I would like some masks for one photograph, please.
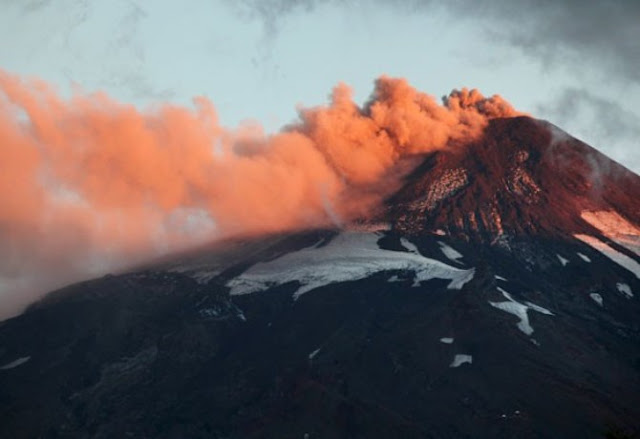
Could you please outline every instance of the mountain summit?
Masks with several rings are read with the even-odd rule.
[[[389,201],[388,218],[400,232],[418,233],[439,229],[450,235],[466,239],[490,241],[502,236],[535,236],[560,237],[577,233],[600,233],[583,217],[581,213],[602,211],[615,212],[639,226],[640,210],[640,177],[605,156],[593,148],[569,136],[551,124],[526,117],[490,120],[484,136],[477,141],[458,149],[440,151],[430,155],[412,174],[403,188]]]
[[[491,119],[482,136],[466,146],[429,152],[375,217],[340,229],[307,230],[246,239],[232,239],[125,273],[76,284],[49,294],[21,315],[0,324],[0,436],[20,437],[385,438],[602,437],[640,432],[640,177],[550,124],[525,117]]]

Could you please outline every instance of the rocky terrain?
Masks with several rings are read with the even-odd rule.
[[[615,431],[620,438],[640,431],[640,177],[546,122],[522,117],[492,120],[482,138],[463,148],[429,154],[387,203],[378,218],[339,230],[309,230],[249,239],[232,239],[140,269],[76,284],[50,294],[20,316],[0,323],[0,437],[173,438],[538,438],[561,437],[600,438]]]

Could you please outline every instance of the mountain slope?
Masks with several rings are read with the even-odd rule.
[[[457,150],[447,150],[433,154],[416,170],[407,183],[392,199],[388,217],[395,222],[397,228],[406,232],[442,229],[453,235],[486,240],[502,235],[564,236],[568,233],[599,233],[581,217],[583,211],[614,211],[638,225],[640,214],[640,177],[605,156],[591,147],[570,137],[551,124],[526,117],[491,120],[484,136],[478,141]]]
[[[492,120],[483,138],[463,149],[428,155],[376,219],[342,230],[314,230],[246,240],[233,240],[138,271],[77,284],[51,294],[18,317],[0,324],[0,434],[10,437],[116,437],[321,438],[602,437],[609,427],[638,432],[640,415],[640,205],[640,179],[626,169],[546,123],[524,118]]]

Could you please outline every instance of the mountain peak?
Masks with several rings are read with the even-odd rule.
[[[392,223],[394,228],[405,233],[419,233],[438,230],[470,240],[492,241],[501,236],[542,235],[560,236],[593,231],[592,226],[581,217],[583,211],[612,211],[629,220],[639,217],[640,177],[592,148],[565,133],[550,123],[526,117],[491,119],[482,137],[464,147],[431,153],[407,178],[403,187],[387,201],[386,219]]]

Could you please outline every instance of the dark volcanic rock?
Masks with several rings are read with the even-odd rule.
[[[584,219],[582,211],[613,211],[631,227],[640,227],[640,184],[637,176],[585,145],[529,118],[492,121],[485,137],[464,150],[433,154],[408,178],[405,186],[390,200],[384,219],[392,224],[384,232],[320,230],[241,241],[231,241],[136,272],[84,282],[53,293],[20,316],[0,323],[0,437],[83,438],[366,438],[603,437],[609,428],[637,434],[640,424],[640,274],[631,263],[640,261],[628,229],[622,242]],[[573,235],[589,234],[627,258],[621,265]],[[337,245],[343,235],[350,235],[361,254]],[[456,290],[449,277],[471,275]],[[294,299],[293,294],[312,282],[316,287]],[[236,292],[256,285],[261,291],[240,295]]]
[[[640,215],[640,177],[605,156],[591,147],[567,135],[549,123],[525,117],[492,120],[483,138],[462,148],[433,153],[408,179],[407,183],[390,201],[386,218],[394,222],[396,228],[406,233],[418,234],[440,228],[457,237],[489,241],[501,235],[563,237],[569,233],[600,233],[579,216],[583,210],[613,210],[629,220],[637,222]]]

